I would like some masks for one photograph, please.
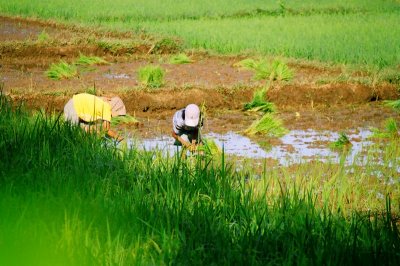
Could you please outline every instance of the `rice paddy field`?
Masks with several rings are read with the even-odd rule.
[[[398,265],[400,261],[400,102],[400,2],[396,0],[321,0],[185,1],[99,0],[77,1],[0,0],[0,265]],[[126,139],[119,143],[98,134],[89,134],[64,120],[63,107],[72,94],[121,95],[130,116],[113,120],[112,126]],[[205,117],[203,154],[181,155],[170,136],[172,114],[192,101],[201,106]]]

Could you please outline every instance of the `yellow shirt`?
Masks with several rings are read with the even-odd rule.
[[[111,121],[111,107],[109,103],[105,101],[101,98],[94,95],[89,94],[85,93],[81,93],[73,96],[74,108],[79,118],[86,122],[92,122],[100,119],[102,120]]]

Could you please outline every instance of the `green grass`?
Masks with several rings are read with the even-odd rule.
[[[138,79],[141,83],[143,85],[146,87],[154,88],[158,88],[162,86],[164,84],[164,80],[165,70],[159,66],[155,65],[148,65],[138,69]]]
[[[54,80],[69,79],[77,76],[78,74],[77,68],[73,65],[69,64],[62,60],[60,62],[56,64],[54,63],[50,65],[50,67],[45,73],[47,77]]]
[[[39,112],[34,117],[24,110],[23,106],[0,94],[0,254],[0,265],[31,265],[37,262],[41,265],[143,265],[152,264],[201,265],[242,264],[260,265],[273,264],[396,264],[399,259],[398,246],[400,242],[398,219],[399,209],[399,185],[391,185],[385,179],[395,176],[400,152],[398,142],[388,143],[385,149],[371,149],[370,160],[362,167],[354,165],[349,172],[343,165],[317,163],[302,165],[292,168],[265,168],[257,180],[252,178],[256,170],[252,168],[239,171],[222,156],[220,163],[197,160],[192,165],[175,157],[163,157],[160,152],[129,149],[104,144],[103,140],[63,121],[60,116]],[[375,175],[378,169],[384,177],[384,181]],[[386,164],[376,163],[375,158],[381,158]]]

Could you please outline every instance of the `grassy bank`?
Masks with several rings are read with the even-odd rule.
[[[70,1],[57,0],[50,3],[36,0],[32,1],[10,1],[0,0],[0,13],[58,20],[71,23],[77,23],[121,31],[147,32],[152,34],[172,36],[183,39],[186,48],[207,49],[224,54],[249,52],[264,55],[274,55],[333,63],[359,65],[377,68],[396,67],[400,62],[399,54],[400,30],[396,27],[400,14],[400,3],[396,1],[362,1],[358,0],[348,1],[318,1],[314,0],[304,1],[229,1],[223,0],[206,2],[193,0],[180,2],[174,1],[129,1],[125,0],[109,1],[92,0],[83,2],[74,0]]]
[[[374,160],[378,154],[370,153],[370,160],[365,167],[354,166],[346,170],[343,165],[317,164],[302,165],[291,168],[266,169],[256,180],[250,166],[239,171],[223,158],[214,161],[182,161],[178,158],[164,158],[157,152],[146,152],[135,149],[125,150],[63,122],[60,116],[40,113],[29,114],[22,107],[1,96],[0,105],[0,264],[5,265],[85,265],[111,264],[120,265],[145,264],[182,264],[189,265],[228,264],[250,264],[255,265],[278,264],[393,264],[400,259],[399,210],[399,183],[390,184],[398,172],[400,152],[398,142],[391,142],[378,156],[383,158],[383,164]]]

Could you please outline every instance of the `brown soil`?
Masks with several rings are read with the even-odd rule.
[[[157,53],[148,37],[121,33],[100,32],[82,28],[19,18],[0,17],[0,81],[3,85],[3,92],[16,100],[24,100],[29,107],[60,111],[69,98],[75,93],[84,91],[91,87],[95,87],[98,93],[104,95],[119,95],[125,102],[128,112],[144,121],[141,130],[144,134],[158,130],[157,132],[169,131],[171,117],[174,111],[190,103],[205,104],[208,109],[208,128],[213,131],[242,130],[253,122],[256,116],[241,111],[243,104],[251,100],[254,91],[262,86],[261,82],[252,80],[252,71],[240,70],[232,65],[242,59],[238,57],[221,57],[211,56],[205,53],[188,53],[195,62],[188,64],[176,65],[167,63],[174,49],[159,49]],[[398,99],[399,95],[396,85],[381,83],[373,86],[349,81],[339,82],[339,77],[344,74],[341,69],[297,62],[288,64],[295,74],[294,80],[289,83],[275,83],[268,92],[268,99],[276,104],[280,115],[288,129],[307,128],[342,130],[348,128],[371,126],[379,126],[384,119],[399,116],[382,104],[382,100]],[[66,80],[53,81],[46,77],[45,72],[52,63],[57,63],[61,60],[72,63],[80,54],[101,56],[111,64],[81,69],[78,77]],[[165,83],[161,89],[143,89],[137,79],[138,68],[148,64],[158,64],[166,70]],[[135,43],[115,50],[99,45],[99,41],[109,39]],[[44,31],[50,36],[47,41],[39,41],[37,36]]]

